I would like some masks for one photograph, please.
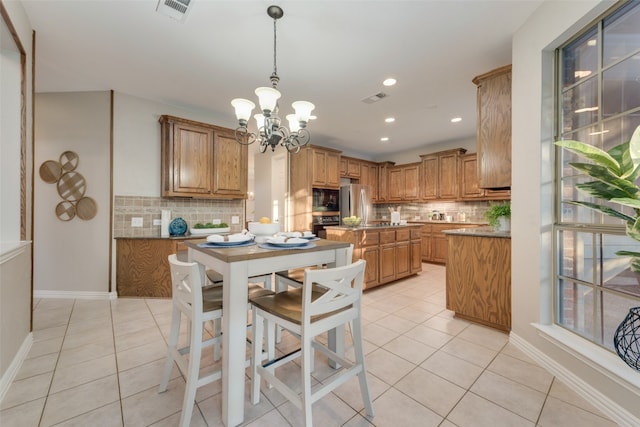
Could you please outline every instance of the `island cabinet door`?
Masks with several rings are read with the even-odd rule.
[[[386,283],[394,280],[396,276],[395,256],[396,252],[396,248],[394,244],[387,245],[380,245],[380,275],[379,279],[380,283]]]
[[[410,274],[410,263],[411,259],[410,252],[410,245],[408,241],[406,242],[399,242],[396,246],[395,255],[396,263],[396,269],[395,273],[397,278],[406,276]]]
[[[379,284],[378,276],[379,268],[379,263],[380,251],[378,246],[372,246],[363,248],[361,258],[365,260],[366,264],[364,282],[364,289],[370,288],[375,286]]]
[[[421,252],[422,244],[422,240],[420,239],[418,240],[412,240],[410,244],[410,252],[411,256],[410,267],[410,274],[413,274],[422,271],[422,250]]]

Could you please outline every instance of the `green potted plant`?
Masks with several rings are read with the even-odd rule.
[[[488,221],[490,226],[491,226],[497,231],[510,231],[510,221],[511,211],[509,202],[503,202],[505,203],[490,204],[489,209],[485,211],[484,216]]]
[[[576,188],[581,191],[596,199],[615,203],[632,208],[632,214],[623,212],[612,207],[599,203],[580,201],[565,201],[565,203],[582,206],[625,221],[627,235],[633,239],[640,242],[640,188],[637,183],[640,176],[640,125],[635,130],[630,141],[614,147],[606,152],[594,146],[571,140],[557,141],[557,145],[575,153],[591,162],[587,163],[570,163],[572,167],[594,179],[593,181],[577,184]],[[640,252],[620,250],[615,253],[619,256],[630,257],[630,270],[640,274]]]

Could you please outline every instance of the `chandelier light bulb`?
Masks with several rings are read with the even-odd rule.
[[[254,103],[246,99],[236,98],[231,101],[231,105],[234,107],[236,116],[238,121],[242,122],[247,123],[251,116],[251,112],[256,107]]]
[[[310,141],[310,135],[306,127],[309,120],[316,117],[310,114],[315,107],[312,103],[304,101],[296,101],[292,105],[296,113],[285,116],[289,124],[288,128],[282,125],[279,113],[278,101],[281,97],[281,93],[276,89],[280,79],[277,73],[277,64],[276,23],[284,14],[280,6],[272,5],[267,10],[267,15],[273,19],[273,72],[270,77],[271,87],[259,87],[254,91],[259,100],[259,114],[253,115],[258,129],[257,133],[249,131],[247,125],[255,104],[249,100],[238,98],[232,100],[231,104],[235,110],[239,125],[235,131],[235,139],[239,144],[248,145],[258,142],[260,152],[264,153],[269,147],[273,152],[278,145],[285,147],[291,153],[296,153]]]
[[[289,128],[291,133],[297,133],[300,129],[300,125],[298,117],[294,114],[290,114],[286,116],[287,122],[288,120]]]
[[[309,102],[305,101],[297,101],[291,104],[294,109],[298,120],[298,121],[306,124],[309,120],[311,115],[311,111],[315,108],[315,105]]]
[[[278,100],[281,96],[280,92],[274,88],[268,87],[260,87],[255,90],[255,94],[258,96],[259,100],[260,107],[263,113],[268,117],[269,113],[275,110]]]

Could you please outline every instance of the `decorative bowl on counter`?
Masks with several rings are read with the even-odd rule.
[[[266,241],[266,238],[274,235],[280,231],[280,224],[276,222],[277,223],[268,223],[252,222],[248,222],[248,229],[250,233],[256,236],[256,242],[260,243]]]
[[[360,225],[362,221],[363,220],[359,217],[352,216],[350,217],[343,217],[342,219],[343,225],[351,227],[356,227]]]

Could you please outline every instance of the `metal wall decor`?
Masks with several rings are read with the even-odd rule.
[[[640,307],[632,307],[626,317],[617,328],[614,337],[614,346],[619,357],[628,365],[636,370],[640,371]]]
[[[63,200],[55,208],[56,216],[63,221],[68,221],[76,217],[85,220],[89,220],[95,217],[97,213],[97,205],[94,199],[85,195],[87,185],[84,176],[76,171],[79,161],[78,155],[72,151],[65,151],[60,156],[58,161],[50,160],[43,162],[39,169],[39,175],[44,182],[52,184],[56,184],[57,192]]]

